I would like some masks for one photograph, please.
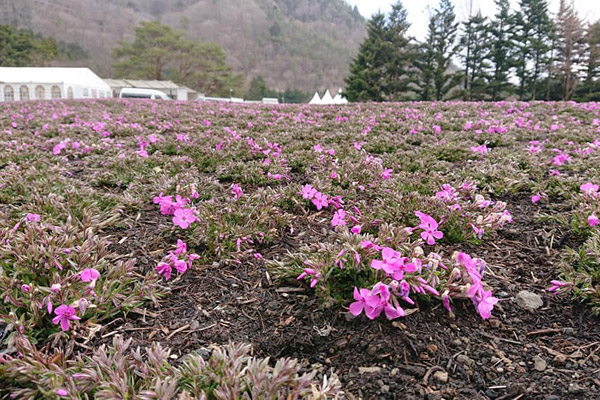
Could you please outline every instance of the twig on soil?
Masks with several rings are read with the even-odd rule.
[[[527,336],[531,336],[542,335],[550,333],[557,333],[561,332],[561,329],[547,328],[543,329],[541,329],[534,331],[529,332],[525,335]]]
[[[185,325],[175,330],[169,334],[166,338],[167,340],[171,338],[176,334],[184,330],[189,328],[191,326],[188,324]]]
[[[517,345],[522,345],[522,342],[517,341],[509,339],[507,339],[499,337],[483,332],[481,332],[481,335],[490,339],[494,339],[505,342]]]

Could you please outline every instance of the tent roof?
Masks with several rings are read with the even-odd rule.
[[[312,98],[309,103],[310,104],[320,104],[321,102],[321,98],[318,92],[315,92],[314,96]]]
[[[37,68],[25,67],[0,67],[0,83],[35,83],[58,84],[66,83],[76,85],[100,88],[103,90],[109,90],[110,88],[107,84],[92,71],[88,68],[71,68],[41,67]]]
[[[163,89],[176,90],[180,88],[178,85],[171,81],[149,80],[142,80],[120,79],[104,79],[105,83],[112,87],[130,87],[144,89]]]

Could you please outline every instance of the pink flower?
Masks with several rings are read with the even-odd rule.
[[[165,280],[167,281],[171,278],[172,268],[170,264],[164,262],[160,262],[156,267],[156,272],[160,275],[164,276]]]
[[[32,213],[28,213],[26,216],[26,221],[29,222],[39,222],[41,219],[40,215]]]
[[[186,272],[188,268],[188,264],[183,260],[178,260],[174,262],[174,268],[181,274],[185,273]]]
[[[69,321],[76,320],[80,320],[80,318],[75,315],[77,313],[73,307],[66,305],[62,305],[53,310],[56,315],[51,321],[55,324],[60,324],[62,331],[69,331]]]
[[[63,397],[64,397],[68,396],[68,392],[67,390],[63,388],[60,388],[55,390],[56,395]]]
[[[184,209],[180,208],[174,212],[173,223],[183,229],[187,229],[190,225],[190,224],[194,223],[197,219],[192,209]]]
[[[238,199],[242,196],[243,192],[241,188],[238,184],[233,184],[232,189],[232,194],[233,194],[235,199],[237,200]]]
[[[328,196],[322,193],[318,192],[318,194],[317,192],[312,200],[313,204],[316,206],[317,210],[321,210],[322,208],[327,207],[329,203],[328,198]]]
[[[443,237],[443,233],[437,229],[439,225],[432,217],[419,211],[414,214],[420,218],[421,222],[419,227],[425,231],[421,233],[422,239],[429,245],[433,245],[436,243],[435,239],[439,240]]]
[[[538,202],[539,202],[539,201],[541,197],[540,192],[537,192],[537,194],[532,196],[531,198],[531,202],[534,204]]]
[[[302,187],[302,195],[303,199],[307,199],[310,200],[314,198],[314,197],[318,192],[316,189],[312,188],[312,186],[308,184]]]
[[[22,292],[25,293],[29,293],[31,290],[31,286],[26,284],[23,284],[21,287]]]
[[[580,190],[582,191],[586,194],[593,197],[597,197],[598,194],[599,186],[590,182],[583,184],[580,186]]]
[[[356,301],[350,304],[349,309],[351,314],[355,316],[360,315],[367,306],[366,301],[371,295],[371,291],[367,289],[359,289],[355,286],[353,296]]]
[[[182,253],[186,253],[187,251],[187,247],[186,243],[179,239],[178,239],[177,243],[177,247],[175,251],[175,254],[178,255]]]
[[[491,312],[494,306],[498,301],[498,299],[492,296],[491,290],[489,291],[483,291],[482,296],[477,306],[477,309],[481,317],[485,320],[489,319],[491,315]]]
[[[345,218],[346,216],[346,212],[342,209],[338,209],[334,214],[333,218],[331,222],[332,227],[341,226],[345,226],[346,224]]]
[[[311,282],[310,283],[310,287],[313,288],[317,284],[319,279],[321,276],[320,272],[317,272],[315,269],[311,268],[305,268],[301,274],[297,277],[297,280],[301,280],[308,276],[312,276]]]
[[[382,172],[381,176],[383,180],[387,180],[391,179],[391,173],[394,171],[391,169],[387,168]]]
[[[354,226],[355,227],[351,228],[351,230],[352,233],[357,235],[361,233],[362,227],[361,225],[358,225]]]
[[[600,222],[600,221],[596,215],[594,214],[593,214],[589,216],[587,220],[590,227],[592,227],[597,226]]]
[[[80,274],[80,278],[82,282],[91,282],[97,280],[100,275],[100,274],[97,270],[92,268],[90,268],[83,270]]]
[[[434,125],[433,128],[434,132],[437,134],[441,133],[441,127],[438,125]]]

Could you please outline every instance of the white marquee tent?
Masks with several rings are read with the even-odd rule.
[[[340,88],[336,94],[335,98],[332,97],[329,90],[326,91],[322,98],[320,97],[319,92],[316,92],[313,97],[308,104],[315,105],[339,105],[348,104],[348,100],[342,95],[342,89]]]
[[[321,98],[317,90],[314,95],[312,99],[310,100],[309,104],[314,105],[322,104],[321,102]]]
[[[342,95],[342,89],[340,88],[337,93],[333,100],[333,103],[337,105],[339,105],[348,104],[348,100]]]
[[[0,67],[0,101],[11,101],[63,99],[102,98],[111,98],[111,88],[100,78],[88,68],[28,68]]]

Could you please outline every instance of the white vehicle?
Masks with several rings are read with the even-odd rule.
[[[164,93],[160,91],[151,89],[128,88],[124,88],[120,90],[119,98],[132,98],[149,99],[153,99],[170,100],[170,98]]]

